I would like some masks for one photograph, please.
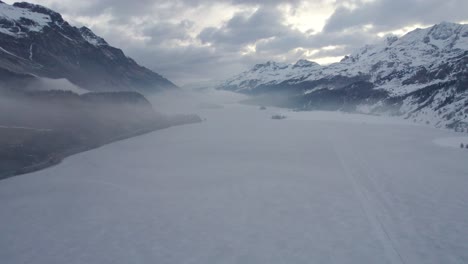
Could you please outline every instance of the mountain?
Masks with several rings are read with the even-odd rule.
[[[343,58],[340,62],[325,66],[321,66],[316,63],[302,60],[294,64],[270,62],[256,65],[250,70],[242,73],[224,82],[219,88],[257,96],[256,100],[294,108],[300,110],[313,110],[317,109],[353,111],[366,113],[400,115],[417,122],[432,124],[438,127],[468,127],[468,25],[444,22],[425,29],[417,29],[401,37],[389,36],[382,43],[365,46],[354,53]]]
[[[141,94],[177,88],[174,84],[160,75],[139,65],[120,50],[110,45],[86,27],[76,28],[64,20],[60,14],[42,6],[22,2],[9,5],[0,1],[0,179],[41,169],[56,164],[69,155],[101,146],[115,141],[172,126],[202,121],[196,115],[164,115],[154,110],[152,104]]]
[[[78,28],[70,25],[60,14],[42,6],[23,2],[9,5],[0,1],[0,72],[2,76],[9,71],[13,76],[26,75],[30,77],[43,77],[55,79],[66,79],[75,85],[91,91],[133,91],[148,92],[174,88],[174,84],[160,75],[146,68],[139,65],[132,59],[126,56],[121,50],[111,46],[102,38],[96,35],[88,28],[84,27]]]

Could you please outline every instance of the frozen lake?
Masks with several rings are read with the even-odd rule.
[[[62,164],[46,170],[0,181],[0,262],[9,264],[24,263],[97,263],[156,263],[160,264],[209,263],[413,263],[468,263],[468,150],[444,146],[450,143],[435,144],[445,138],[462,137],[463,135],[424,126],[417,126],[395,119],[333,113],[282,113],[289,117],[284,120],[272,120],[270,116],[282,111],[275,109],[260,110],[256,107],[245,106],[212,97],[214,101],[200,105],[197,111],[206,121],[200,124],[175,127],[119,142],[68,158]]]

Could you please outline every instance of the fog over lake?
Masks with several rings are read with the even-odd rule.
[[[239,104],[244,96],[205,90],[152,99],[154,107],[169,112],[193,112],[205,119],[202,123],[169,128],[115,143],[70,157],[57,166],[38,172],[4,180],[0,186],[0,255],[2,263],[204,263],[468,263],[468,191],[468,151],[453,146],[451,138],[468,141],[462,134],[411,124],[401,119],[323,112],[295,112],[271,108],[261,111],[258,107]],[[286,119],[277,120],[270,119],[275,114],[285,115]]]

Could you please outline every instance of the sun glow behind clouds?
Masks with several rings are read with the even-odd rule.
[[[245,6],[235,6],[224,3],[215,3],[213,4],[205,5],[201,5],[195,8],[188,9],[186,12],[175,18],[175,22],[181,19],[189,20],[194,22],[194,26],[190,33],[194,38],[204,29],[208,27],[215,27],[227,21],[231,18],[237,13],[242,12],[253,12],[251,7]]]
[[[332,57],[325,57],[317,58],[313,59],[313,61],[321,65],[326,65],[338,62],[342,59],[343,59],[343,56],[334,56]]]
[[[326,65],[338,62],[342,59],[343,59],[344,55],[342,56],[315,56],[321,51],[331,51],[343,48],[343,46],[325,46],[320,49],[308,50],[304,52],[304,58],[315,62],[321,65]]]
[[[334,12],[334,8],[332,4],[330,4],[334,1],[325,1],[306,1],[301,3],[295,7],[289,4],[285,4],[280,6],[280,10],[284,12],[285,16],[285,24],[289,25],[293,28],[305,33],[313,34],[322,31],[323,27],[325,26],[326,20]]]
[[[244,56],[245,55],[247,55],[252,54],[256,52],[256,45],[254,44],[250,45],[248,45],[243,49],[245,50],[242,50],[240,54]]]

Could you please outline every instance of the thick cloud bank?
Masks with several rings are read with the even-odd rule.
[[[81,1],[63,0],[29,0],[57,10],[76,25],[87,25],[112,44],[120,47],[139,62],[160,73],[179,84],[216,79],[223,79],[247,68],[256,63],[272,60],[291,62],[301,59],[314,60],[322,64],[336,61],[362,45],[377,41],[386,34],[393,33],[401,34],[417,27],[429,26],[443,21],[460,22],[468,21],[468,2],[464,0],[439,1],[435,0],[422,1],[416,0],[341,0],[295,1],[224,0],[220,1],[208,0],[144,0],[138,1],[116,0],[85,0]]]

